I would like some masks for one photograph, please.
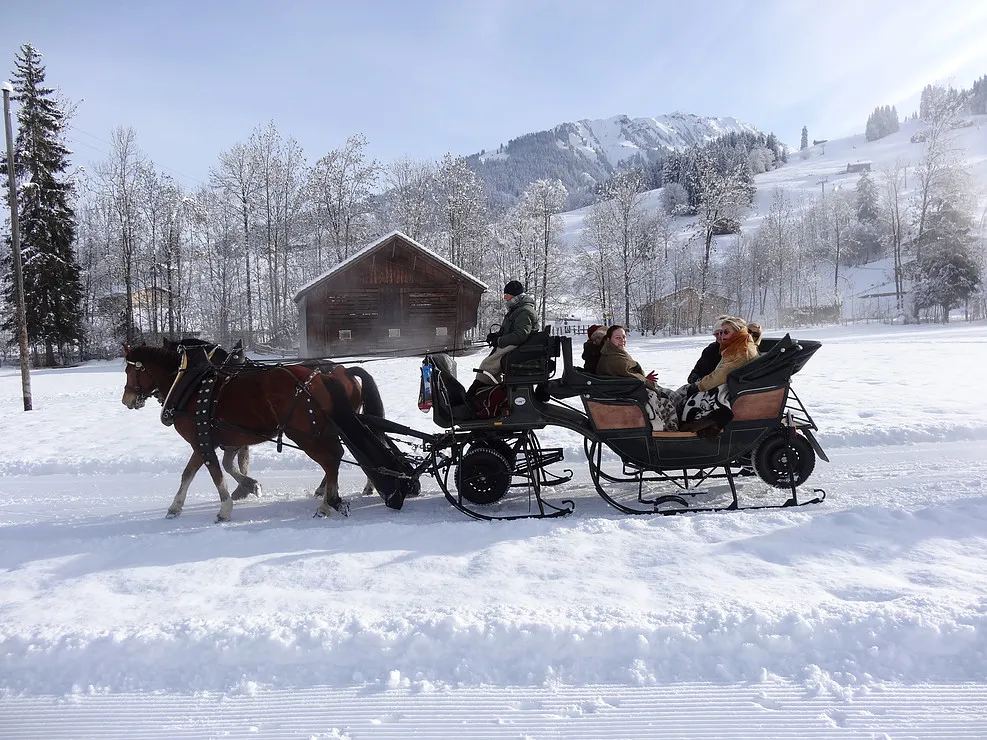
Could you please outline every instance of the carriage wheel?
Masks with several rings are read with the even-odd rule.
[[[796,487],[804,483],[813,471],[816,459],[816,455],[810,443],[801,435],[794,435],[789,448],[789,431],[784,431],[769,435],[758,445],[753,454],[753,465],[759,477],[768,484],[777,488],[786,489],[791,487],[788,458],[794,448],[794,455],[791,461],[791,467]]]
[[[502,452],[489,446],[481,445],[473,445],[462,457],[456,471],[456,486],[461,496],[475,505],[488,505],[496,502],[504,496],[510,487],[513,473],[513,466]]]

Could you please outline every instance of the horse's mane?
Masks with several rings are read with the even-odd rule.
[[[135,361],[139,361],[150,364],[156,364],[167,370],[172,370],[177,371],[180,365],[180,356],[177,351],[161,347],[142,345],[131,349],[129,353],[129,359]]]

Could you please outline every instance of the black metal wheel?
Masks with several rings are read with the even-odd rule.
[[[509,490],[513,474],[513,464],[504,452],[493,447],[483,444],[473,444],[462,457],[456,471],[455,477],[457,489],[463,498],[477,505],[487,505],[499,501]]]
[[[811,445],[803,436],[785,430],[771,434],[760,442],[752,455],[754,468],[760,478],[769,485],[782,489],[791,488],[792,482],[789,475],[789,463],[796,487],[805,482],[813,471],[816,459],[816,455]]]

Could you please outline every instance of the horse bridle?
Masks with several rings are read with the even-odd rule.
[[[132,393],[136,395],[137,399],[136,404],[142,404],[152,396],[160,392],[156,384],[151,388],[147,390],[127,384],[123,390],[127,393]],[[142,372],[150,373],[141,361],[133,361],[125,358],[125,363],[135,368],[138,374]]]

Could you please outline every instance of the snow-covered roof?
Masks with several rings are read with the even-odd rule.
[[[488,289],[487,285],[478,279],[398,230],[394,230],[339,263],[301,287],[293,299],[297,303],[303,295],[319,284],[323,282],[367,256],[395,236],[399,237],[408,244],[484,290]]]

